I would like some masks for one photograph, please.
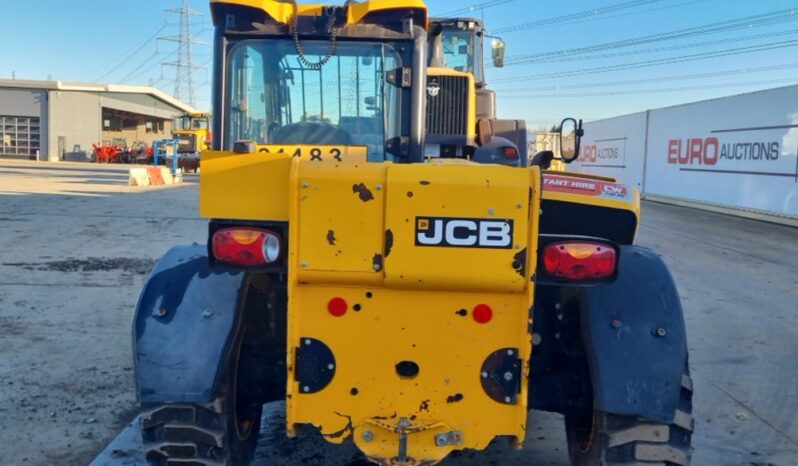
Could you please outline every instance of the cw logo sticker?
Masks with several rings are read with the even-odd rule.
[[[416,246],[429,247],[453,247],[476,248],[510,249],[512,245],[513,235],[513,220],[476,219],[462,218],[418,217],[416,221]]]
[[[605,184],[603,188],[603,194],[616,197],[626,197],[628,194],[628,190],[625,186],[619,185],[615,185]]]

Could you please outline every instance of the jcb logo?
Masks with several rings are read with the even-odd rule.
[[[501,220],[417,217],[416,222],[416,245],[430,247],[458,247],[508,249],[512,247],[513,233],[513,220]]]

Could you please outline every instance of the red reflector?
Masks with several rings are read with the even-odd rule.
[[[516,147],[505,147],[504,150],[504,158],[510,160],[517,160],[519,157],[519,153]]]
[[[474,320],[478,323],[483,324],[487,323],[492,319],[493,313],[491,307],[485,304],[479,304],[474,308],[472,313]]]
[[[547,272],[556,277],[569,280],[586,280],[606,278],[614,274],[617,263],[616,251],[611,246],[594,242],[562,242],[546,246],[544,253],[544,265]]]
[[[341,317],[348,311],[348,305],[344,298],[336,297],[331,299],[328,303],[328,310],[330,314],[336,317]]]
[[[275,262],[280,258],[281,250],[281,240],[277,234],[269,230],[247,227],[234,227],[220,230],[214,233],[211,243],[213,256],[219,261],[234,265],[245,266],[264,266]]]

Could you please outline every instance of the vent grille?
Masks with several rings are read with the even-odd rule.
[[[427,115],[426,120],[427,134],[431,135],[452,136],[467,136],[469,115],[468,116],[469,81],[468,77],[452,76],[429,76],[427,82]]]

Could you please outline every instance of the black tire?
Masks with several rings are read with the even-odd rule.
[[[659,424],[635,417],[618,415],[591,410],[586,410],[584,414],[574,413],[566,416],[566,429],[570,459],[573,466],[689,466],[691,462],[691,440],[694,423],[692,413],[692,398],[693,390],[691,377],[687,373],[683,376],[679,406],[673,424]]]
[[[247,401],[249,395],[242,390],[238,390],[240,351],[241,346],[237,345],[238,349],[223,382],[221,394],[214,402],[200,405],[188,404],[164,405],[142,415],[142,432],[147,461],[152,466],[246,466],[252,461],[260,431],[262,408],[260,403]]]

